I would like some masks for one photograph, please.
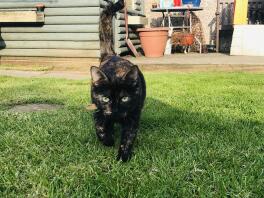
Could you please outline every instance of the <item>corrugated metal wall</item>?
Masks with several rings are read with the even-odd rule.
[[[43,1],[35,0],[26,1],[24,0],[9,0],[0,2],[0,9],[9,9],[34,8],[37,3],[45,3],[45,22],[43,26],[35,27],[24,26],[14,27],[1,27],[0,44],[0,56],[35,56],[46,57],[44,56],[53,57],[72,57],[76,58],[89,57],[94,57],[96,58],[100,56],[100,50],[98,29],[100,8],[100,0],[41,0]]]

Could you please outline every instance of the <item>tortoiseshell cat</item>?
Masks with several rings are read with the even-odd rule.
[[[96,105],[97,109],[94,114],[96,133],[100,141],[107,146],[114,146],[114,132],[113,128],[115,123],[119,123],[121,127],[121,138],[120,145],[117,157],[117,160],[128,161],[131,157],[133,144],[135,140],[139,126],[140,117],[146,95],[146,87],[144,78],[138,67],[130,62],[115,55],[113,48],[113,41],[112,20],[115,13],[124,8],[124,0],[120,0],[116,3],[108,2],[108,6],[102,11],[100,22],[101,59],[101,63],[99,67],[91,67],[91,75],[92,79],[91,92],[92,103]]]

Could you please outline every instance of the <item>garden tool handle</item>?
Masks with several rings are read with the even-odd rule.
[[[124,10],[125,24],[126,38],[124,39],[128,40],[128,35],[129,37],[128,33],[129,35],[128,26],[128,14],[126,1],[124,0]]]

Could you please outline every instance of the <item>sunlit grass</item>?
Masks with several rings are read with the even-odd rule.
[[[147,99],[141,122],[141,129],[136,142],[133,159],[128,163],[122,163],[115,161],[118,145],[118,139],[114,148],[106,148],[97,141],[94,131],[91,113],[84,108],[90,103],[89,94],[89,81],[76,81],[52,79],[29,79],[0,77],[0,197],[140,197],[264,197],[264,74],[228,73],[177,74],[154,73],[146,75],[147,85]],[[7,110],[16,104],[25,103],[49,103],[62,104],[63,108],[56,111],[32,113],[12,113]]]

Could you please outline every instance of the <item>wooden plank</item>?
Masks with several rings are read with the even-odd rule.
[[[125,41],[122,41],[118,42],[119,47],[127,47],[127,43]],[[140,45],[141,44],[140,40],[136,39],[135,40],[131,40],[131,41],[133,44],[134,45]]]
[[[117,39],[120,41],[125,39],[126,35],[125,34],[121,34],[117,36]],[[138,35],[134,33],[130,34],[129,33],[129,38],[132,39],[137,39],[138,37]]]
[[[1,30],[2,33],[63,33],[61,32],[70,33],[86,33],[84,32],[91,33],[97,33],[99,30],[99,25],[97,24],[92,24],[90,25],[46,25],[39,27],[26,27],[28,26],[22,27],[2,27]]]
[[[117,27],[116,30],[117,33],[121,34],[125,34],[126,32],[126,31],[125,27]],[[129,33],[134,33],[135,31],[135,29],[131,28],[129,28]]]
[[[245,0],[241,1],[236,1],[236,6],[234,18],[234,24],[237,25],[246,25],[247,23],[248,6],[248,0]]]
[[[125,21],[123,20],[117,20],[116,22],[116,26],[119,27],[125,27]]]
[[[100,42],[98,41],[82,42],[84,41],[0,41],[0,48],[17,49],[90,49],[88,50],[100,49]]]
[[[64,24],[98,24],[99,22],[99,16],[49,16],[45,17],[45,24],[49,25]]]
[[[16,0],[7,0],[9,1],[1,2],[0,3],[0,8],[23,8],[36,7],[34,6],[38,3],[43,3],[47,8],[52,7],[99,7],[100,5],[100,0],[52,0],[44,1],[46,0],[38,1],[34,1]]]
[[[98,33],[2,33],[1,36],[3,40],[16,41],[40,41],[38,40],[45,41],[97,41],[99,40],[99,36]]]
[[[127,0],[127,3],[126,1],[128,9],[132,10],[136,10],[140,11],[141,9],[141,1],[129,0]]]
[[[146,17],[136,16],[128,16],[128,24],[131,25],[146,25],[148,23],[148,19]]]
[[[54,71],[79,71],[86,72],[89,76],[90,66],[95,65],[93,66],[99,65],[100,61],[99,62],[99,58],[72,58],[60,57],[62,58],[54,57],[20,57],[6,56],[2,56],[1,58],[1,62],[0,64],[6,65],[10,65],[18,67],[27,68],[34,68],[34,66],[48,67],[52,66]]]
[[[122,47],[118,49],[118,54],[124,53],[130,51],[127,47]],[[134,46],[136,49],[140,49],[141,47],[141,45],[136,45]]]
[[[100,8],[98,7],[73,7],[69,8],[46,8],[45,11],[45,16],[98,16],[100,13]]]
[[[127,0],[126,3],[128,9],[134,9],[135,3],[134,5],[134,0]]]
[[[139,11],[141,11],[141,6],[139,5],[135,5],[134,10]]]
[[[0,11],[0,23],[13,23],[24,22],[31,23],[40,22],[44,22],[44,15],[40,18],[35,11]]]
[[[134,3],[138,5],[141,5],[143,2],[140,0],[134,0]]]
[[[54,49],[3,49],[1,50],[0,51],[0,56],[14,56],[33,57],[60,57],[77,58],[81,58],[92,57],[97,58],[95,57],[100,57],[100,50],[74,50]]]

